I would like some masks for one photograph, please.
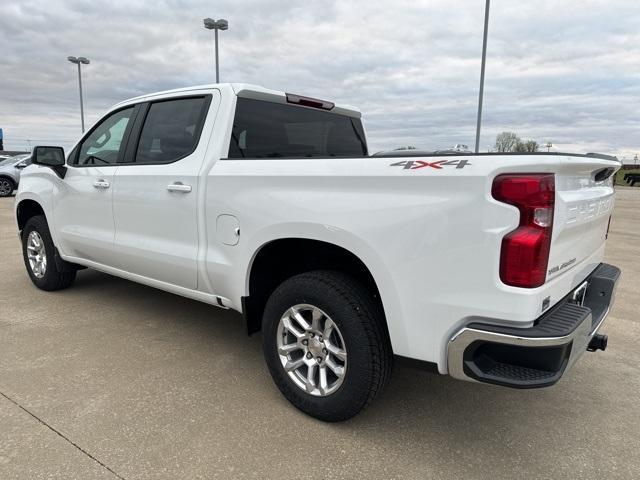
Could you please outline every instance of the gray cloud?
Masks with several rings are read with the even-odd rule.
[[[351,104],[362,109],[372,151],[410,144],[426,148],[443,148],[455,143],[473,144],[484,2],[443,0],[378,2],[336,0],[316,1],[230,0],[211,1],[97,2],[75,0],[11,1],[0,9],[0,42],[3,46],[3,66],[0,81],[0,125],[5,131],[5,148],[27,147],[27,140],[68,145],[79,135],[76,69],[65,60],[67,55],[86,55],[93,62],[83,70],[87,121],[91,124],[112,104],[138,94],[213,81],[213,37],[200,23],[205,16],[229,18],[231,29],[221,34],[221,80],[252,83]],[[576,0],[516,2],[493,0],[491,14],[482,145],[486,149],[500,130],[514,130],[524,137],[553,142],[559,149],[631,155],[640,151],[640,30],[640,8],[633,0],[589,1]]]

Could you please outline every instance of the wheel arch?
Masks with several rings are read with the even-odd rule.
[[[264,243],[257,249],[248,266],[246,277],[246,295],[242,297],[242,312],[247,324],[247,328],[249,335],[261,330],[262,313],[267,300],[270,295],[280,283],[294,275],[319,269],[340,271],[349,275],[362,283],[371,291],[375,301],[379,305],[384,316],[387,335],[389,335],[389,327],[387,322],[388,308],[381,292],[380,283],[365,261],[346,247],[328,241],[299,237],[287,237],[274,239]]]
[[[46,214],[43,207],[38,201],[28,198],[19,201],[16,206],[16,219],[19,231],[22,232],[28,220],[33,217],[39,215],[43,215],[46,219]]]

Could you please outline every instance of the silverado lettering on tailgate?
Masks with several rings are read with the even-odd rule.
[[[613,198],[611,197],[602,200],[588,201],[579,203],[577,202],[567,205],[567,217],[566,224],[570,225],[571,224],[587,222],[599,216],[608,214],[612,210],[613,204]]]

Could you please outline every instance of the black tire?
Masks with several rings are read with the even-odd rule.
[[[65,262],[60,258],[56,263],[55,252],[55,248],[45,216],[40,215],[32,217],[28,220],[22,232],[23,259],[29,276],[34,285],[40,289],[47,291],[53,291],[67,288],[72,285],[76,277],[77,271],[72,264]],[[46,259],[46,267],[43,276],[39,277],[35,274],[30,265],[27,250],[27,244],[30,233],[34,231],[38,233],[43,241]]]
[[[384,315],[372,293],[352,278],[340,272],[319,270],[297,275],[284,281],[271,295],[265,307],[262,326],[264,355],[274,381],[282,393],[294,406],[311,416],[324,421],[333,422],[349,419],[368,406],[387,384],[391,372],[393,355],[385,324]],[[297,304],[313,305],[326,313],[338,327],[344,339],[348,362],[343,382],[334,393],[324,396],[313,396],[295,384],[284,369],[277,348],[278,325],[281,318],[288,309]]]
[[[10,178],[4,177],[0,177],[0,197],[8,197],[12,195],[13,191],[17,188],[14,181]]]

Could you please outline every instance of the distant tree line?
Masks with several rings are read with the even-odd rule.
[[[537,142],[531,139],[527,140],[522,140],[515,132],[506,132],[506,131],[497,135],[495,143],[495,150],[498,152],[538,152],[540,147]]]
[[[402,146],[395,149],[397,151],[415,150],[416,150],[416,147],[414,146],[408,145],[410,146]]]

